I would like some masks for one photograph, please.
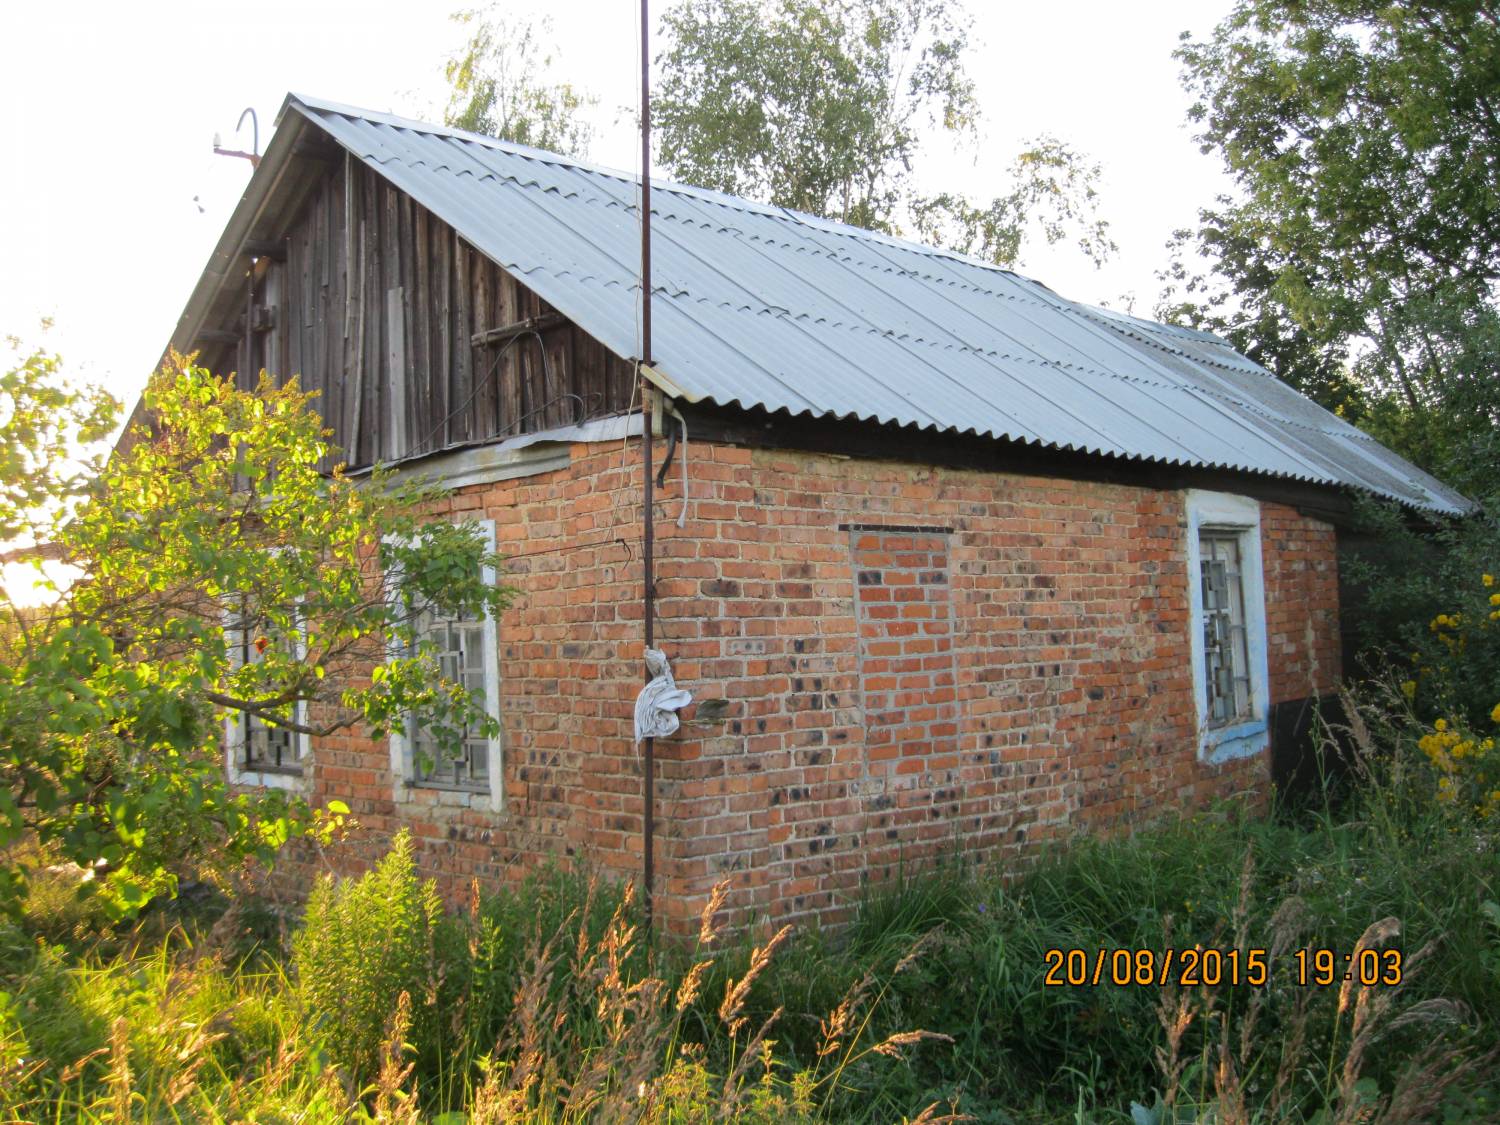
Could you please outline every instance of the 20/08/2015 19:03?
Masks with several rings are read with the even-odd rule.
[[[1301,986],[1330,987],[1348,982],[1368,987],[1399,985],[1403,977],[1403,956],[1401,950],[1365,948],[1344,952],[1322,946],[1300,949],[1285,957],[1283,963],[1273,966],[1268,948],[1223,949],[1196,947],[1160,950],[1119,948],[1112,949],[1052,948],[1044,952],[1046,971],[1043,984],[1048,987],[1080,987],[1104,985],[1159,987],[1169,984],[1185,987],[1236,985],[1264,986],[1270,982],[1273,971],[1288,973],[1291,980]]]

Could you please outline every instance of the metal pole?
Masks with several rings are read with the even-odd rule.
[[[648,0],[641,0],[640,12],[641,66],[641,220],[642,364],[650,364],[652,357],[651,246],[649,52],[649,27]],[[644,642],[647,649],[654,646],[653,420],[651,386],[642,373],[641,388],[643,423],[643,590]],[[644,742],[643,769],[643,904],[647,934],[651,931],[653,916],[654,850],[654,738],[646,738]]]

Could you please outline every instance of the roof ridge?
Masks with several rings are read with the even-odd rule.
[[[781,205],[766,203],[696,185],[670,180],[652,180],[652,191],[679,194],[729,209],[781,218],[859,242],[882,244],[928,256],[951,260],[1048,288],[1045,283],[1009,268],[965,253],[826,218]],[[288,94],[278,118],[293,103],[315,113],[332,113],[428,135],[450,138],[548,164],[568,167],[611,178],[639,187],[639,173],[450,126],[293,92]]]

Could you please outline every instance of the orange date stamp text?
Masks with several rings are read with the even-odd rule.
[[[1398,985],[1402,981],[1403,963],[1401,950],[1364,948],[1346,953],[1325,947],[1296,950],[1275,967],[1266,948],[1220,948],[1195,946],[1190,948],[1141,949],[1119,948],[1050,948],[1044,951],[1046,987],[1090,987],[1104,985],[1143,987],[1209,987],[1246,985],[1259,988],[1270,983],[1273,970],[1287,972],[1291,981],[1302,986],[1331,987],[1349,982],[1368,987]]]

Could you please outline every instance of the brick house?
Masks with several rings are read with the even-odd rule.
[[[836,920],[862,882],[946,850],[1000,863],[1080,831],[1118,826],[1225,794],[1267,795],[1274,743],[1340,676],[1336,540],[1355,493],[1372,493],[1429,513],[1462,511],[1464,499],[1300,396],[1215,337],[1072,303],[1032,280],[953,254],[702,190],[666,185],[653,196],[655,341],[648,412],[671,457],[655,493],[656,640],[695,699],[678,734],[657,742],[657,912],[680,927],[726,874],[737,913]],[[380,461],[451,485],[448,517],[478,519],[493,535],[519,599],[498,621],[435,623],[436,634],[500,717],[504,735],[431,772],[405,741],[342,736],[316,741],[230,723],[226,764],[235,780],[346,800],[362,827],[336,860],[357,870],[399,825],[411,826],[424,867],[450,888],[511,878],[545,856],[578,856],[624,876],[641,868],[641,761],[630,731],[642,659],[642,417],[637,390],[639,190],[633,177],[469,134],[294,96],[171,341],[216,369],[302,375],[355,471]]]

